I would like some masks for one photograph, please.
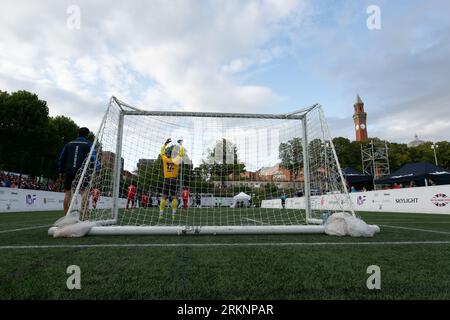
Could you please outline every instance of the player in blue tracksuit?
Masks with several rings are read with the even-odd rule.
[[[281,196],[281,200],[282,208],[285,209],[286,203],[286,198],[287,198],[285,193],[283,191],[283,194]]]
[[[90,132],[88,128],[83,127],[79,129],[79,136],[65,145],[61,151],[58,161],[58,171],[60,178],[64,180],[64,189],[65,193],[64,204],[64,211],[67,215],[72,195],[72,184],[79,169],[81,168],[84,161],[89,154],[92,144],[87,138]],[[85,189],[90,179],[86,178],[92,173],[94,164],[98,170],[99,164],[96,160],[96,154],[94,149],[91,159],[92,163],[88,175],[85,176],[81,192],[83,198],[82,202],[85,202],[83,195]]]

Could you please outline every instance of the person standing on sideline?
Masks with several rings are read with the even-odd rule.
[[[196,203],[196,207],[199,208],[201,207],[201,196],[198,192],[195,197]]]
[[[90,132],[88,128],[83,127],[79,129],[77,138],[65,145],[61,151],[57,164],[57,169],[59,174],[59,178],[63,181],[63,186],[65,194],[64,199],[64,213],[67,215],[72,197],[72,184],[79,169],[81,168],[84,161],[89,154],[92,144],[87,138]],[[90,179],[85,177],[84,182],[81,186],[82,203],[84,206],[82,209],[83,215],[83,219],[85,218],[86,210],[88,206],[88,201],[85,197],[89,195],[84,192]],[[96,153],[94,149],[90,160],[96,163],[97,169],[99,164],[96,161]]]
[[[283,191],[283,194],[281,196],[281,200],[282,208],[285,209],[286,203],[286,195]]]

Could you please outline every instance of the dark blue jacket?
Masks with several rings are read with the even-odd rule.
[[[72,174],[76,174],[82,165],[84,161],[88,155],[92,146],[92,143],[84,137],[79,137],[74,140],[66,144],[63,148],[60,154],[58,161],[58,173]],[[94,149],[91,159],[91,161],[96,162],[96,152]],[[99,166],[99,163],[96,163],[97,170]]]

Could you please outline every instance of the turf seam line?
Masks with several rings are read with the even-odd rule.
[[[15,232],[20,231],[30,230],[42,228],[47,227],[47,228],[53,226],[51,225],[39,225],[41,226],[37,226],[22,228],[16,229],[2,230],[1,229],[0,234],[5,233]]]
[[[141,247],[145,248],[158,247],[168,247],[166,248],[175,247],[231,247],[254,246],[271,246],[275,247],[282,246],[353,246],[376,245],[429,245],[450,244],[450,241],[401,241],[397,242],[375,241],[373,242],[318,242],[304,243],[300,242],[288,243],[203,243],[205,244],[197,243],[152,243],[130,244],[87,244],[65,245],[18,245],[0,246],[0,250],[11,249],[50,249],[91,248],[124,248]]]
[[[450,224],[450,221],[438,221],[426,222],[410,220],[411,221],[398,221],[394,220],[388,221],[382,221],[370,220],[370,223],[375,223],[373,224],[380,223],[393,223],[398,224],[396,223],[403,224]]]
[[[403,227],[399,226],[385,225],[379,225],[379,226],[391,228],[398,229],[415,231],[428,232],[433,233],[450,235],[450,232],[441,231],[425,229],[415,228]]]
[[[245,218],[246,220],[258,223],[262,224],[264,224],[262,225],[267,224],[261,221],[256,220],[248,218]]]

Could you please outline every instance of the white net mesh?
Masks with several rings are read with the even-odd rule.
[[[166,113],[146,112],[129,107],[112,98],[96,138],[92,152],[96,157],[97,165],[92,159],[81,168],[73,185],[74,194],[85,194],[84,200],[72,203],[71,210],[80,210],[89,221],[113,220],[119,226],[278,226],[301,225],[342,210],[352,211],[341,175],[329,132],[320,105],[297,114],[285,116],[222,114]],[[162,152],[162,147],[168,138],[172,140]]]

